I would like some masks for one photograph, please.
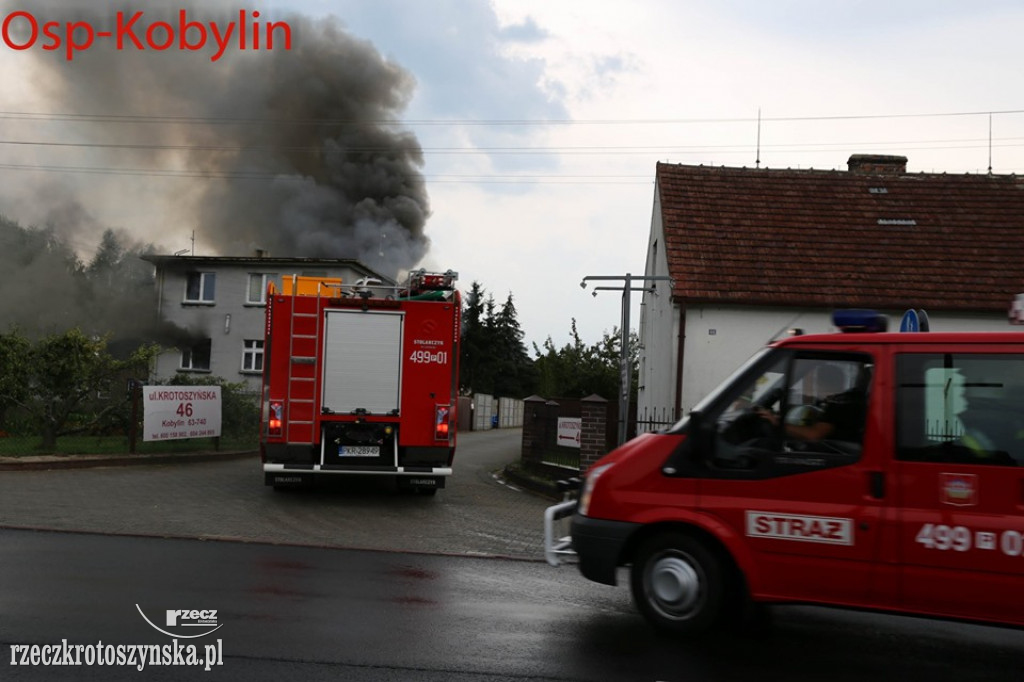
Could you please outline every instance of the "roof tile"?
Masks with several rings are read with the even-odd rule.
[[[915,307],[951,310],[1004,311],[1016,293],[1024,292],[1024,179],[1013,175],[905,174],[690,166],[658,163],[657,179],[670,275],[675,279],[674,296],[687,300],[761,305]]]

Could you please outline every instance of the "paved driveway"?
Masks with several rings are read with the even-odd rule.
[[[542,510],[552,502],[501,482],[494,474],[519,457],[521,430],[495,430],[460,434],[454,474],[434,497],[399,494],[389,482],[363,479],[315,490],[277,492],[264,485],[257,456],[221,461],[36,471],[0,471],[0,526],[165,537],[188,537],[368,549],[508,557],[542,560]]]

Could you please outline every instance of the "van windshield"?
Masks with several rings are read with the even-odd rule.
[[[775,349],[766,347],[758,351],[733,372],[695,406],[691,412],[703,412],[718,399],[720,395],[730,387],[736,380],[740,376],[753,366],[762,360],[766,355]],[[676,432],[685,428],[689,420],[689,415],[686,415],[670,428],[669,432]]]

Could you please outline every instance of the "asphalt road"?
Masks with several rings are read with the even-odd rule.
[[[630,605],[626,591],[585,582],[571,570],[555,570],[539,562],[221,542],[4,530],[0,532],[0,610],[0,679],[51,680],[190,679],[412,681],[587,680],[609,682],[672,680],[702,682],[784,680],[796,682],[883,680],[975,681],[1020,679],[1024,653],[1021,632],[808,608],[779,608],[774,629],[764,639],[725,635],[681,643],[654,635]],[[200,666],[108,666],[54,667],[10,665],[22,645],[64,645],[72,645],[215,645],[218,641],[221,663],[206,671]],[[175,636],[207,631],[166,625],[166,610],[216,610],[217,631],[188,641],[157,632],[140,614]]]
[[[436,497],[402,495],[385,485],[346,485],[282,494],[264,486],[255,457],[219,462],[65,470],[0,472],[0,554],[0,679],[197,679],[483,680],[809,680],[1019,680],[1024,670],[1024,635],[1021,631],[803,607],[776,607],[774,628],[759,639],[728,634],[682,643],[656,636],[632,608],[627,590],[588,583],[571,567],[554,569],[541,562],[541,516],[549,501],[502,483],[494,474],[518,456],[518,430],[462,434],[455,476]],[[172,640],[146,624],[135,605],[158,624],[169,609],[217,609],[221,629],[201,641],[222,641],[223,663],[208,672],[196,667],[27,667],[10,664],[20,644],[167,644]]]

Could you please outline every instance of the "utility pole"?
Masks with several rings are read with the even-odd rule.
[[[630,308],[631,292],[648,290],[644,285],[648,282],[663,281],[672,281],[670,276],[635,276],[628,273],[624,275],[602,276],[585,276],[579,285],[585,289],[588,281],[622,281],[620,286],[599,286],[594,288],[593,296],[597,296],[598,291],[609,290],[622,292],[622,318],[620,332],[620,382],[618,404],[618,445],[625,443],[628,427],[628,418],[629,398],[631,390],[631,373],[629,339],[630,321]],[[641,286],[637,288],[632,287],[634,282],[640,282]]]

